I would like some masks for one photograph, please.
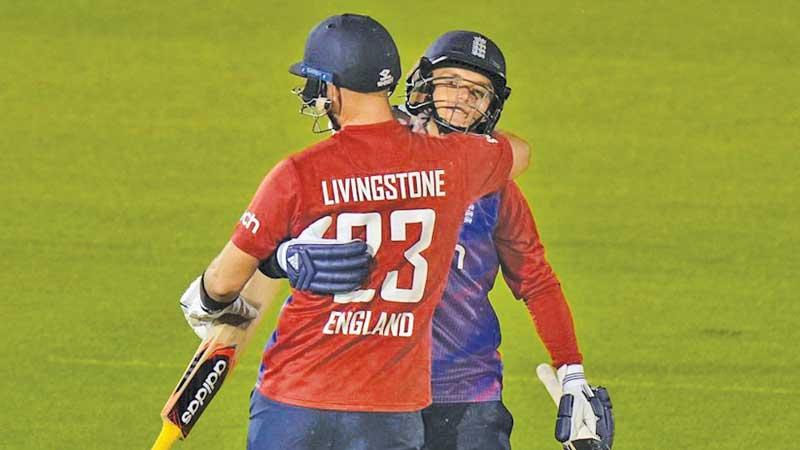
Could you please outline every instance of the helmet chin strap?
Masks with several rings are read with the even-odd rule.
[[[338,131],[342,128],[338,120],[332,111],[329,111],[327,114],[328,120],[329,118],[330,125],[333,131]]]
[[[333,110],[333,106],[327,110],[327,116],[330,122],[331,127],[334,132],[338,131],[342,128],[339,120]],[[338,109],[341,113],[342,109],[342,97],[340,92],[337,88],[337,100],[336,104],[338,105]]]

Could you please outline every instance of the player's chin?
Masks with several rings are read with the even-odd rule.
[[[459,129],[467,129],[471,127],[475,124],[476,120],[475,120],[471,118],[464,118],[466,119],[459,120],[455,120],[447,121],[451,124],[450,125]]]
[[[443,118],[449,124],[454,127],[461,128],[465,128],[474,123],[474,119],[471,116],[460,109],[456,108],[444,110],[439,112],[439,116]]]

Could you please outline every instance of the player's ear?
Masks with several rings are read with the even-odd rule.
[[[326,84],[327,88],[326,95],[328,99],[332,100],[332,101],[336,99],[339,94],[339,88],[332,84],[333,83],[328,83]]]
[[[339,112],[342,103],[341,100],[341,89],[338,87],[330,83],[327,83],[327,88],[326,97],[330,100],[331,104],[331,109],[336,112]]]

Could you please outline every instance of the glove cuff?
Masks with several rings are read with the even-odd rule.
[[[562,388],[565,392],[568,388],[580,386],[587,384],[584,372],[583,364],[565,364],[558,368],[557,372],[558,380],[561,382]]]
[[[288,276],[285,270],[281,268],[278,259],[278,249],[266,259],[261,261],[258,267],[259,271],[266,276],[273,279],[284,279]]]
[[[287,271],[287,252],[292,243],[292,240],[281,243],[278,247],[276,253],[275,251],[277,261],[280,268],[285,272]]]

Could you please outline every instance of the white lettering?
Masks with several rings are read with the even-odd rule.
[[[260,221],[256,218],[255,214],[248,210],[243,213],[240,219],[240,221],[244,227],[250,231],[255,235],[260,227]],[[252,225],[252,230],[250,229]]]
[[[370,189],[370,186],[368,178],[364,178],[360,177],[355,179],[358,189],[358,195],[354,197],[356,197],[358,201],[372,201],[372,193]]]
[[[213,371],[208,374],[202,384],[200,389],[195,393],[194,398],[187,406],[186,410],[181,416],[181,420],[184,424],[188,424],[192,419],[197,411],[203,406],[207,397],[212,396],[217,382],[225,371],[227,367],[227,362],[224,360],[218,360],[213,367]]]
[[[398,173],[396,175],[400,189],[400,198],[404,199],[407,198],[406,189],[406,178],[408,177],[408,173]]]
[[[423,172],[420,174],[421,178],[421,197],[428,197],[435,196],[435,191],[434,187],[435,183],[435,176],[436,176],[434,172]]]
[[[348,203],[430,197],[446,197],[444,176],[446,172],[440,168],[435,170],[404,172],[394,174],[372,175],[361,177],[326,180],[321,180],[322,201],[324,205],[330,206],[342,203]]]
[[[377,201],[384,200],[384,193],[382,181],[381,176],[375,175],[370,177],[370,185],[371,187],[373,200]]]
[[[394,174],[388,174],[384,176],[384,182],[386,190],[386,194],[385,199],[388,200],[393,200],[397,199],[398,194],[397,189],[395,185],[396,181],[396,178]]]
[[[422,194],[420,176],[420,172],[412,172],[408,174],[409,198],[420,198]]]
[[[344,203],[350,202],[350,185],[349,183],[350,179],[342,180],[337,178],[335,181],[334,189],[338,191],[342,199]]]
[[[413,314],[409,313],[403,313],[401,319],[399,336],[404,337],[410,337],[413,332],[414,318]]]
[[[364,325],[364,321],[365,311],[358,311],[353,314],[349,329],[347,334],[356,335],[361,334],[362,328]]]
[[[446,196],[444,189],[444,180],[443,178],[445,171],[440,169],[440,170],[434,170],[436,182],[436,191],[435,196],[442,197]]]
[[[321,184],[323,196],[323,199],[324,205],[331,205],[335,204],[335,202],[329,198],[328,188],[327,186],[327,182],[323,180]]]
[[[342,335],[365,336],[371,335],[376,336],[411,337],[414,332],[414,314],[410,312],[394,313],[381,312],[377,319],[373,321],[372,311],[359,310],[347,312],[332,311],[322,329],[322,333],[328,335],[338,334]]]
[[[400,317],[396,314],[392,314],[389,318],[388,322],[387,327],[384,331],[383,335],[385,336],[390,334],[393,336],[397,336],[400,321]]]
[[[330,315],[328,320],[323,328],[323,334],[335,334],[334,328],[333,328],[338,318],[341,313],[336,311],[332,311]]]
[[[373,328],[372,333],[373,334],[382,334],[385,328],[387,320],[387,314],[386,312],[382,312],[375,327]]]

